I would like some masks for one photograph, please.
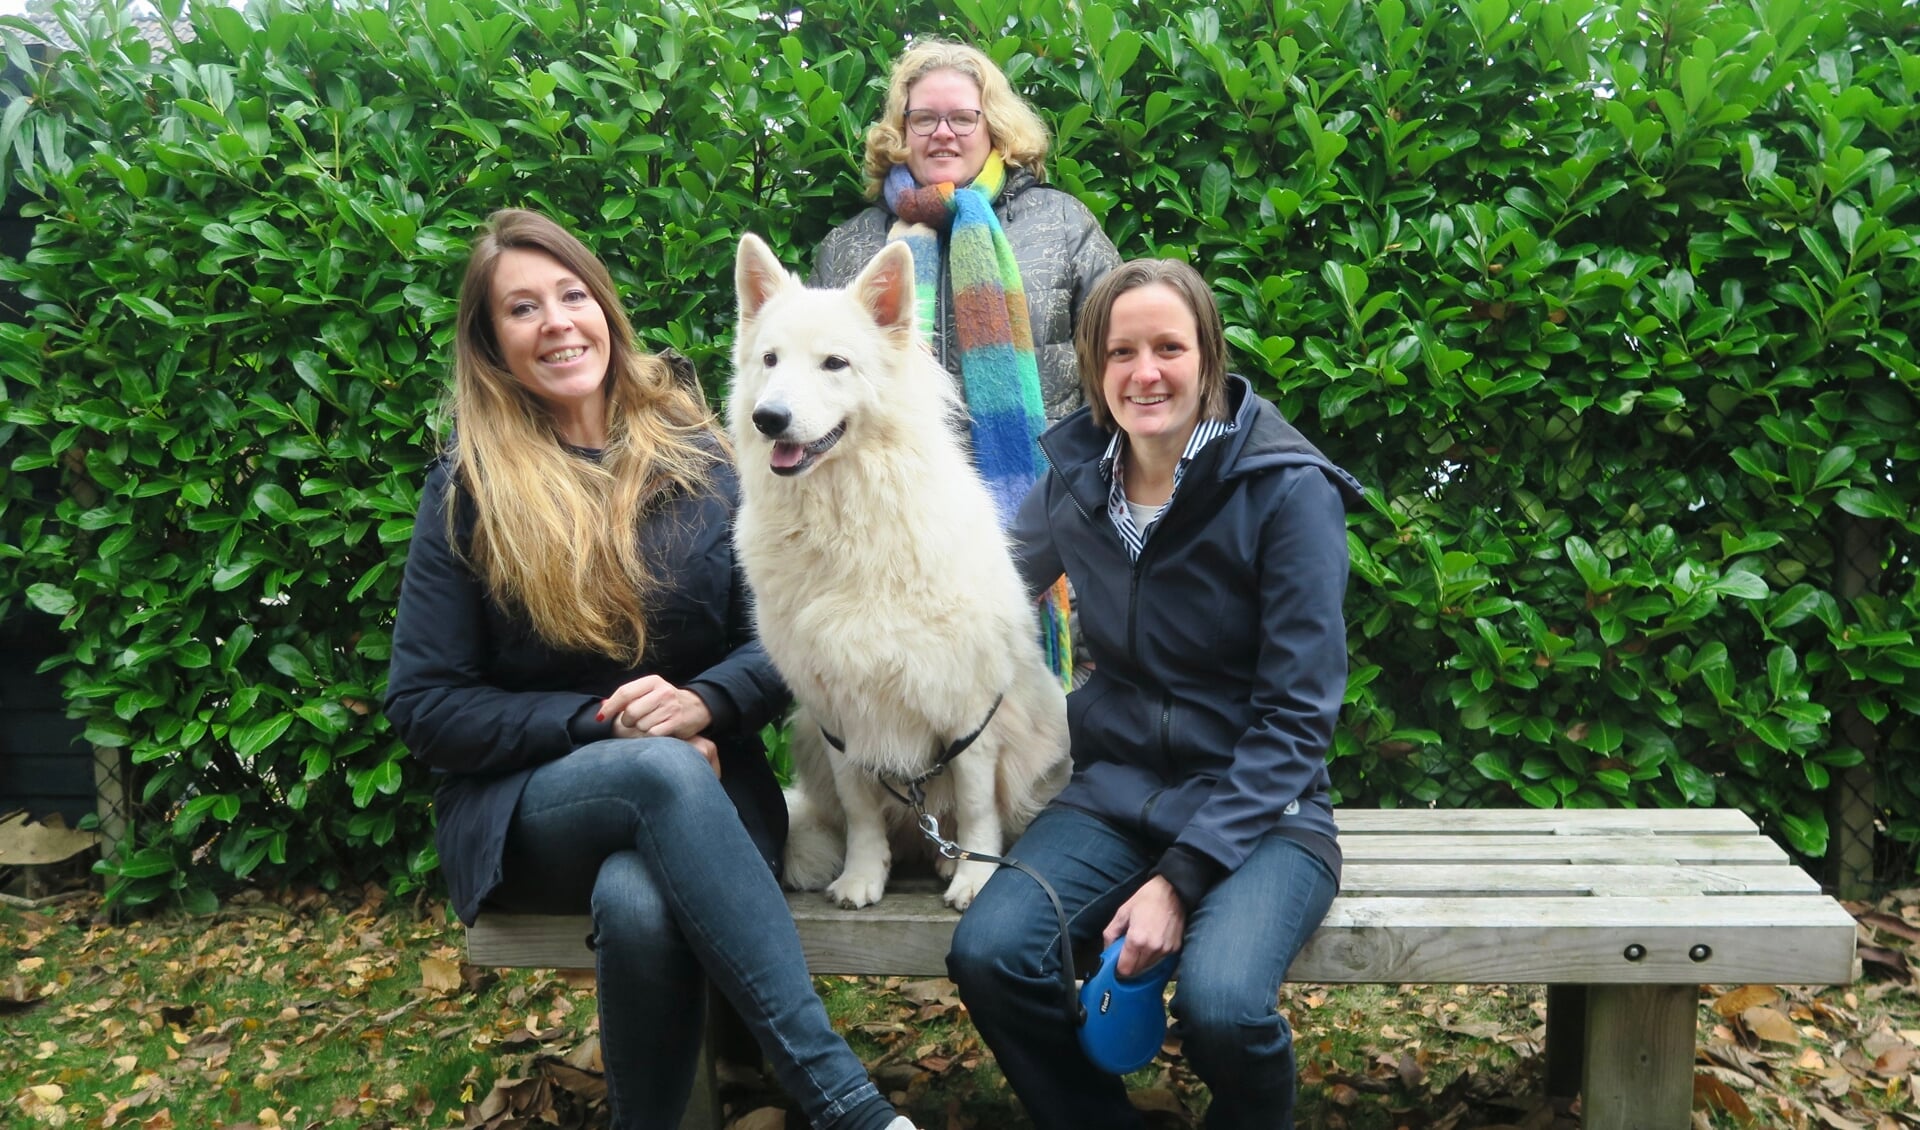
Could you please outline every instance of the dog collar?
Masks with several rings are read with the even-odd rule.
[[[891,777],[883,771],[875,770],[875,775],[881,785],[896,799],[902,803],[917,810],[924,806],[925,796],[924,786],[944,772],[949,764],[977,740],[991,722],[1004,698],[1004,691],[996,697],[981,723],[971,732],[947,744],[930,769],[920,775],[910,778]],[[823,726],[819,727],[823,738],[835,749],[843,754],[847,751],[844,741]]]

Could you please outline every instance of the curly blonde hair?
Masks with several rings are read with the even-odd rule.
[[[457,546],[456,514],[469,511],[476,520],[468,559],[495,600],[526,613],[537,635],[557,647],[638,661],[647,646],[646,603],[658,582],[638,543],[638,519],[669,490],[702,490],[724,448],[714,437],[713,417],[704,400],[660,358],[641,351],[605,264],[559,224],[536,211],[495,211],[473,247],[460,292],[456,329],[453,400],[456,435],[450,446],[453,504],[447,507],[449,541]],[[548,410],[506,367],[492,321],[491,289],[500,258],[510,250],[536,251],[550,256],[581,281],[605,314],[611,347],[605,384],[608,445],[596,460],[568,451]]]
[[[868,199],[878,199],[890,168],[907,162],[908,152],[904,126],[907,99],[912,86],[931,72],[950,69],[973,80],[982,93],[982,107],[992,146],[1008,166],[1023,169],[1042,182],[1046,177],[1044,161],[1050,144],[1049,130],[1031,106],[1014,91],[1005,75],[986,54],[970,46],[949,40],[931,39],[914,42],[895,60],[881,117],[868,129],[864,160]]]

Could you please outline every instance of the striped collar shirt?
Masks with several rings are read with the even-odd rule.
[[[1144,528],[1137,525],[1128,506],[1124,485],[1123,431],[1116,430],[1102,458],[1102,470],[1109,475],[1111,483],[1107,509],[1108,515],[1133,561],[1138,560],[1147,534],[1165,512],[1172,499],[1172,495],[1159,507]],[[1208,442],[1236,429],[1234,420],[1201,419],[1197,424],[1176,465],[1173,494],[1177,494],[1180,483],[1191,461]]]

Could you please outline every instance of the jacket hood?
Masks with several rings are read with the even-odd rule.
[[[1335,464],[1282,415],[1272,403],[1254,393],[1249,381],[1237,374],[1228,374],[1228,399],[1236,429],[1214,441],[1196,459],[1189,473],[1200,471],[1218,482],[1295,466],[1309,466],[1318,470],[1335,486],[1349,512],[1360,507],[1363,487],[1352,474]],[[1051,466],[1060,474],[1077,502],[1090,514],[1104,511],[1111,483],[1100,464],[1112,434],[1094,423],[1089,409],[1084,406],[1041,435],[1039,442]]]

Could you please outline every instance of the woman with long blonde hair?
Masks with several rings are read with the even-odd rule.
[[[495,212],[474,245],[460,293],[453,383],[456,437],[429,472],[411,543],[393,637],[386,713],[410,751],[436,772],[437,847],[456,913],[470,925],[483,908],[592,915],[603,1057],[615,1127],[677,1127],[690,1095],[709,980],[747,1023],[778,1077],[815,1126],[847,1130],[911,1130],[876,1089],[817,999],[776,877],[787,814],[757,733],[786,706],[787,692],[754,637],[729,532],[737,490],[733,469],[697,386],[639,348],[605,267],[574,235],[538,212]]]

